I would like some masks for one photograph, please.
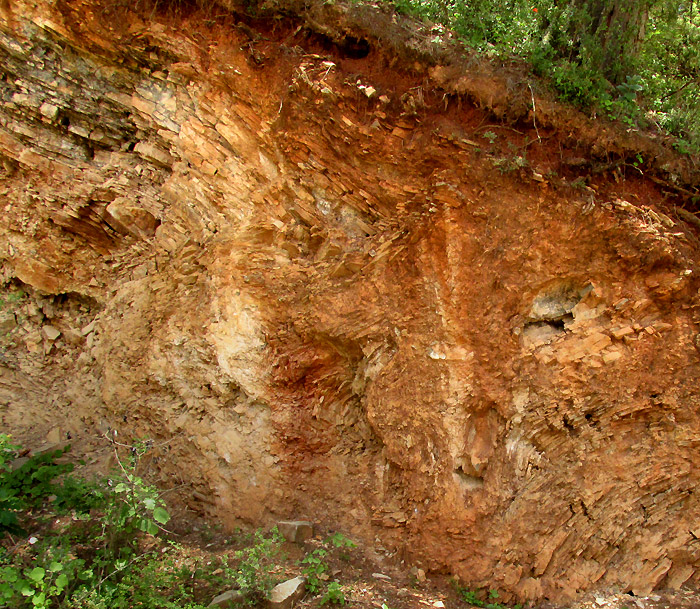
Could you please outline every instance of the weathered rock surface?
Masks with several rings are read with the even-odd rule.
[[[275,21],[259,39],[235,24],[153,14],[150,19],[88,1],[11,1],[0,8],[0,153],[4,212],[0,217],[0,273],[12,301],[12,316],[2,315],[0,397],[3,428],[49,432],[57,423],[74,437],[90,426],[155,438],[154,464],[166,477],[191,484],[183,495],[190,507],[236,523],[268,523],[297,514],[317,514],[428,569],[449,569],[476,587],[496,588],[522,598],[564,599],[584,590],[612,585],[637,592],[696,583],[700,577],[699,482],[698,240],[691,226],[663,211],[661,190],[635,176],[580,191],[555,184],[553,171],[569,177],[565,156],[576,156],[576,137],[550,132],[517,141],[532,166],[508,164],[478,133],[488,116],[462,99],[435,90],[422,66],[391,69],[393,59],[372,39],[367,59],[296,28],[296,23]]]
[[[281,521],[276,524],[279,532],[285,540],[295,543],[301,543],[313,537],[314,533],[314,526],[312,522],[306,521]]]
[[[306,577],[299,576],[281,583],[274,587],[271,592],[267,605],[270,609],[291,609],[297,601],[301,599],[305,593]]]
[[[214,607],[222,609],[235,609],[241,606],[241,605],[245,600],[245,594],[239,590],[230,590],[220,594],[213,598],[207,607]]]

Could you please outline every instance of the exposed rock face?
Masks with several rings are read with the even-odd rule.
[[[284,23],[258,37],[248,28],[121,16],[121,21],[90,4],[10,3],[1,21],[0,148],[3,163],[0,261],[4,280],[30,293],[1,318],[0,398],[5,426],[55,426],[55,412],[75,436],[86,422],[155,438],[161,471],[191,484],[190,501],[233,524],[318,513],[431,569],[449,569],[474,585],[486,585],[526,598],[565,598],[595,586],[616,585],[636,591],[697,582],[700,560],[698,482],[699,403],[697,238],[689,227],[652,208],[663,199],[657,189],[635,177],[592,190],[557,188],[543,179],[571,149],[528,148],[531,171],[521,154],[499,157],[479,134],[485,114],[423,90],[423,76],[400,75],[381,65],[382,55],[337,49],[318,54],[318,44]]]

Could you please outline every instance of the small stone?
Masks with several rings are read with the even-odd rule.
[[[664,331],[669,330],[673,328],[673,325],[669,323],[665,322],[662,322],[658,321],[660,322],[655,322],[653,325],[654,329],[658,331]]]
[[[161,222],[148,211],[136,206],[130,205],[126,199],[122,197],[114,200],[106,209],[106,212],[120,225],[123,230],[137,237],[150,238],[154,236],[157,229]]]
[[[91,333],[94,329],[96,324],[96,320],[94,320],[88,324],[81,329],[81,333],[84,337]]]
[[[629,326],[627,326],[613,330],[612,331],[613,336],[617,339],[621,339],[625,336],[634,333],[634,329]]]
[[[369,98],[370,98],[376,93],[376,89],[372,86],[368,86],[364,88],[364,94]]]
[[[10,469],[11,471],[15,471],[21,467],[28,462],[29,462],[29,457],[18,457],[10,462]],[[31,544],[31,539],[30,542]]]
[[[388,104],[390,102],[390,98],[389,97],[385,95],[381,95],[378,100],[384,104]]]
[[[17,325],[16,319],[14,315],[4,315],[0,317],[0,336],[6,334],[14,329]]]
[[[155,164],[165,168],[170,168],[174,161],[168,152],[153,144],[146,142],[138,142],[135,146],[133,151],[143,158]]]
[[[61,442],[62,436],[61,429],[55,426],[46,436],[46,442],[53,444],[57,444]]]
[[[42,104],[39,110],[42,115],[47,118],[51,120],[57,120],[59,112],[59,108],[56,106],[47,102]]]
[[[271,591],[267,606],[271,609],[291,609],[295,602],[301,599],[305,593],[306,577],[299,576],[279,584]]]
[[[387,580],[387,581],[392,579],[388,576],[380,573],[372,573],[372,577],[373,577],[376,579]]]
[[[313,523],[306,521],[282,521],[277,523],[277,527],[280,533],[287,541],[295,543],[301,543],[313,537],[314,533],[314,528]]]
[[[611,344],[612,340],[605,334],[596,332],[583,340],[581,344],[582,349],[585,351],[585,354],[595,354],[601,351],[606,347]]]
[[[71,329],[67,329],[69,330],[64,330],[63,335],[64,339],[71,345],[77,345],[82,344],[84,339],[80,333]]]
[[[46,338],[50,341],[54,341],[62,334],[59,330],[52,326],[48,325],[42,327],[42,332]]]
[[[433,603],[433,607],[439,608],[440,609],[445,607],[445,605],[443,601],[438,600]]]
[[[604,363],[608,364],[612,363],[616,361],[622,357],[622,353],[618,351],[612,351],[603,354],[602,356]]]
[[[245,594],[239,590],[229,590],[215,597],[207,607],[219,607],[223,609],[232,609],[240,606],[241,601],[245,600]]]
[[[419,583],[423,583],[427,580],[425,572],[423,569],[418,568],[416,571],[416,578]]]

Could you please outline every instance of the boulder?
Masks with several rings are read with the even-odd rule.
[[[277,523],[277,527],[280,533],[287,541],[295,543],[301,543],[313,537],[314,533],[314,527],[313,523],[306,521],[282,521]]]
[[[279,584],[272,590],[267,605],[269,609],[291,609],[297,601],[301,599],[305,593],[306,577],[300,576]]]
[[[240,606],[241,602],[245,600],[245,594],[240,590],[230,590],[216,596],[209,604],[208,607],[215,607],[223,609],[232,609]]]

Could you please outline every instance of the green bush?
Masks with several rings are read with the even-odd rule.
[[[320,601],[320,605],[328,604],[337,604],[344,605],[346,599],[340,583],[338,581],[329,582],[326,592]]]
[[[280,554],[281,543],[283,539],[275,527],[267,538],[260,529],[253,534],[253,545],[234,553],[235,562],[233,566],[228,564],[228,560],[224,557],[222,566],[227,580],[243,593],[249,604],[255,604],[266,599],[277,581],[273,574],[276,561]]]
[[[18,534],[24,533],[18,518],[18,513],[41,506],[50,496],[61,497],[57,505],[66,508],[72,507],[82,499],[75,492],[74,487],[64,487],[61,483],[56,483],[55,479],[72,471],[75,466],[71,463],[57,463],[56,460],[64,456],[71,446],[42,453],[31,457],[20,463],[18,456],[20,447],[11,443],[10,436],[0,433],[0,534],[7,532]]]
[[[307,590],[312,594],[318,594],[323,585],[324,577],[329,568],[325,558],[329,552],[323,548],[317,548],[302,560],[303,569],[302,571],[307,580],[306,585]]]
[[[56,607],[161,607],[166,608],[198,606],[177,585],[178,572],[141,549],[141,535],[157,535],[170,518],[159,493],[136,474],[138,459],[146,449],[144,445],[135,445],[124,460],[117,457],[119,467],[107,478],[91,482],[71,476],[75,464],[65,461],[69,447],[43,453],[19,461],[20,448],[6,435],[0,435],[0,534],[27,536],[26,528],[37,531],[20,544],[13,543],[13,553],[0,546],[0,595],[3,605],[17,609],[48,609]],[[62,520],[56,516],[71,514]]]
[[[440,23],[454,30],[468,46],[488,56],[506,59],[515,55],[530,61],[534,72],[548,80],[553,88],[563,99],[580,107],[632,127],[654,124],[681,139],[675,149],[689,153],[697,152],[700,147],[700,39],[700,3],[682,3],[678,0],[653,0],[648,3],[648,17],[642,27],[633,31],[625,30],[626,19],[618,17],[617,28],[603,25],[597,13],[613,18],[621,12],[608,12],[614,4],[589,1],[566,2],[515,0],[506,3],[493,0],[462,2],[455,0],[395,0],[394,5],[399,11]],[[615,61],[606,56],[616,49],[617,53]]]

